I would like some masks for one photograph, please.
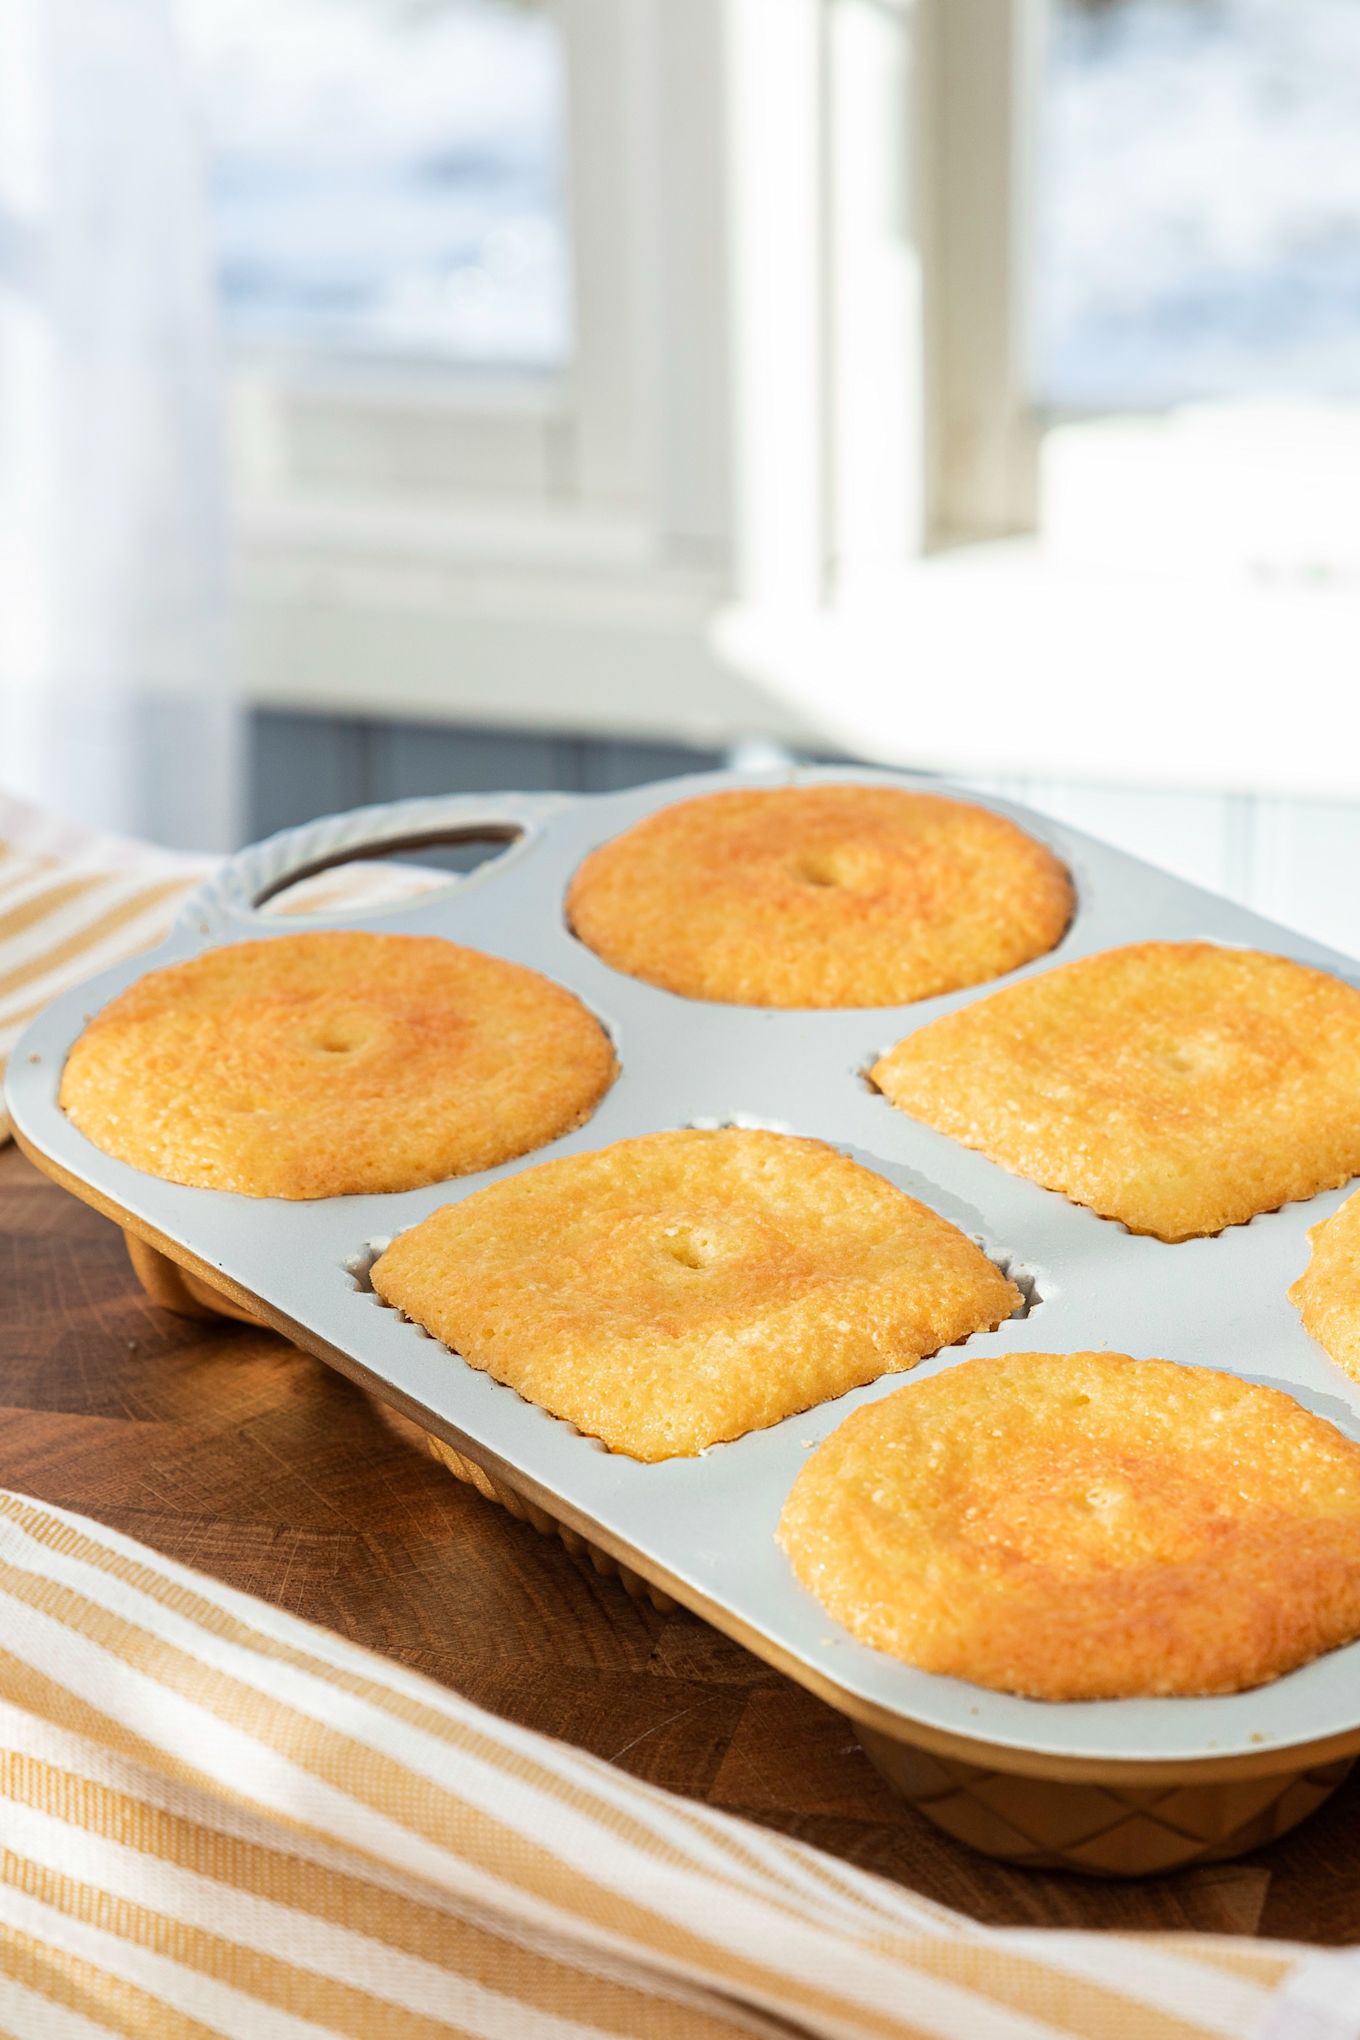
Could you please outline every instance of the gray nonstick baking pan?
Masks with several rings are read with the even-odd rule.
[[[1277,1386],[1360,1438],[1360,1393],[1304,1334],[1285,1293],[1308,1259],[1306,1232],[1346,1194],[1330,1192],[1211,1237],[1174,1245],[1135,1236],[894,1111],[863,1077],[876,1055],[907,1032],[994,989],[989,985],[892,1009],[778,1012],[684,1000],[612,971],[570,934],[562,901],[572,874],[587,851],[668,802],[737,785],[849,780],[977,795],[907,775],[839,768],[773,775],[712,774],[594,798],[514,795],[436,799],[361,810],[286,832],[242,853],[196,896],[161,947],[63,996],[30,1027],[11,1059],[7,1098],[19,1140],[41,1168],[124,1226],[151,1292],[176,1308],[220,1307],[270,1324],[419,1421],[446,1462],[485,1493],[588,1551],[632,1587],[690,1607],[843,1712],[882,1771],[933,1820],[966,1843],[1019,1863],[1135,1875],[1254,1848],[1294,1825],[1336,1788],[1360,1749],[1360,1642],[1254,1691],[1216,1698],[1044,1704],[920,1672],[851,1640],[796,1583],[773,1537],[782,1501],[807,1452],[859,1404],[903,1388],[897,1374],[697,1457],[648,1466],[613,1453],[464,1363],[376,1298],[367,1275],[378,1246],[441,1205],[535,1162],[657,1129],[745,1122],[822,1138],[848,1151],[960,1225],[1031,1292],[1027,1313],[924,1362],[908,1381],[987,1352],[1106,1348],[1220,1369]],[[104,1155],[67,1121],[56,1100],[64,1057],[89,1016],[141,974],[216,944],[337,925],[445,936],[537,968],[575,992],[612,1033],[623,1072],[587,1124],[501,1169],[403,1193],[292,1203],[175,1186]],[[1359,967],[1307,939],[1024,809],[984,799],[1051,846],[1074,874],[1076,915],[1059,948],[1001,982],[1130,940],[1200,938],[1273,950],[1354,978]],[[299,877],[357,858],[450,841],[491,842],[500,852],[469,875],[388,908],[281,918],[260,909]]]

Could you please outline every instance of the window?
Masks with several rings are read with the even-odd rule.
[[[736,728],[766,726],[765,699],[714,659],[709,626],[729,587],[731,518],[727,360],[728,247],[724,158],[724,0],[177,0],[212,141],[230,360],[238,663],[247,694],[277,706],[621,732],[706,745]]]
[[[209,101],[221,96],[227,185],[284,153],[303,206],[323,159],[356,197],[326,234],[297,234],[293,197],[262,223],[239,193],[226,270],[238,343],[235,433],[243,661],[251,692],[281,704],[591,730],[714,746],[749,733],[931,765],[1078,777],[1116,758],[1128,777],[1301,785],[1343,793],[1346,771],[1307,734],[1351,682],[1360,593],[1360,391],[1351,407],[1360,177],[1340,143],[1352,120],[1354,0],[517,0],[181,0],[221,34],[196,43]],[[455,52],[476,48],[504,65],[495,175],[475,179],[479,225],[453,228],[476,151]],[[327,51],[327,87],[280,59],[302,22]],[[1233,675],[1229,717],[1185,675]],[[365,128],[367,66],[382,70],[384,121]],[[255,84],[227,58],[253,21]],[[1287,671],[1296,711],[1282,730],[1270,713]],[[299,259],[251,268],[275,233]]]
[[[910,383],[908,448],[915,509],[896,563],[834,556],[822,597],[803,610],[745,589],[721,623],[723,646],[737,668],[798,701],[846,749],[957,770],[1343,796],[1354,791],[1353,746],[1319,742],[1319,731],[1352,727],[1360,604],[1360,388],[1360,177],[1352,139],[1360,117],[1359,16],[1349,0],[922,0],[901,7],[826,0],[832,78],[850,35],[900,38],[903,192],[868,250],[880,295],[860,312],[861,328],[881,313],[883,280],[898,276],[897,390]],[[899,417],[890,377],[856,405],[880,473]],[[844,142],[834,87],[822,144],[831,192],[867,129],[865,92],[854,95],[854,141]],[[850,300],[838,286],[827,301],[832,387]],[[833,406],[828,439],[833,477],[843,445]]]

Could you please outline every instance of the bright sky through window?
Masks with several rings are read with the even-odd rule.
[[[1256,395],[1335,400],[1360,396],[1360,9],[1352,0],[1053,0],[1047,84],[1041,102],[1042,195],[1038,255],[1037,395],[1056,407],[1107,410]]]
[[[556,28],[544,10],[503,0],[176,0],[188,58],[204,113],[219,271],[228,333],[237,342],[346,354],[433,358],[473,368],[543,372],[564,364],[571,324],[565,219],[562,56]]]

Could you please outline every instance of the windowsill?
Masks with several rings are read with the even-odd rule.
[[[1100,570],[1116,564],[1142,572],[1223,576],[1258,583],[1360,583],[1360,524],[1355,515],[1355,478],[1360,469],[1360,407],[1285,399],[1193,403],[1155,414],[1053,420],[1042,434],[1039,455],[1039,522],[1045,554],[1055,565]]]
[[[1033,541],[1016,540],[939,555],[875,588],[845,589],[836,607],[795,617],[734,605],[714,625],[718,656],[735,671],[777,693],[795,715],[818,726],[822,741],[886,764],[1216,790],[1244,790],[1340,797],[1360,795],[1360,753],[1350,738],[1360,677],[1360,586],[1259,579],[1227,571],[1064,564]]]
[[[1160,415],[1051,422],[1040,447],[1040,538],[958,547],[878,580],[843,583],[834,607],[802,618],[736,606],[717,621],[718,653],[738,671],[777,690],[795,712],[818,723],[824,741],[887,763],[1203,789],[1346,797],[1360,795],[1360,751],[1351,739],[1360,675],[1360,531],[1354,513],[1354,477],[1360,470],[1360,408],[1246,402],[1188,406]]]
[[[418,572],[436,569],[450,577],[468,573],[508,575],[524,582],[540,576],[606,578],[690,591],[698,599],[716,596],[720,584],[716,572],[702,562],[661,565],[654,538],[635,518],[500,496],[421,500],[417,494],[327,493],[297,490],[247,500],[238,510],[234,524],[238,555],[251,567],[283,567],[339,576],[356,571]]]
[[[1360,566],[1334,550],[1350,533],[1336,492],[1360,466],[1360,423],[1334,411],[1313,430],[1294,413],[1257,409],[1056,425],[1044,449],[1047,537],[957,548],[879,578],[844,579],[834,606],[804,611],[734,603],[717,553],[664,547],[640,519],[549,502],[307,490],[258,495],[237,520],[246,691],[260,703],[717,745],[748,735],[946,770],[1344,797],[1360,795],[1360,756],[1348,739],[1360,675]]]
[[[253,700],[274,705],[718,745],[751,733],[902,765],[1204,788],[1351,797],[1360,794],[1360,756],[1349,739],[1359,679],[1360,590],[1133,567],[1099,570],[1054,562],[1027,540],[942,554],[878,586],[847,588],[835,608],[798,612],[727,603],[717,574],[651,562],[637,533],[593,520],[564,532],[545,527],[537,556],[525,552],[517,518],[497,532],[488,517],[404,520],[331,509],[322,526],[310,510],[295,530],[284,512],[247,524],[239,567],[243,686]]]
[[[294,402],[359,405],[409,413],[434,411],[481,415],[491,412],[540,419],[558,416],[570,406],[570,370],[491,370],[418,355],[325,351],[313,347],[255,344],[234,345],[230,352],[232,402],[259,400],[262,396]]]
[[[380,499],[340,502],[294,496],[244,510],[236,529],[237,661],[242,693],[259,706],[581,735],[602,735],[719,748],[754,733],[800,744],[816,733],[761,684],[733,671],[713,655],[711,625],[730,593],[713,559],[659,556],[655,538],[635,521],[576,511],[466,503],[438,508]]]

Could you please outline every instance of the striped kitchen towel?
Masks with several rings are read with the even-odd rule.
[[[1357,2031],[1354,1973],[1346,1986],[1335,1955],[1222,1938],[987,1928],[800,1843],[638,1782],[603,1762],[492,1717],[418,1675],[194,1573],[76,1515],[0,1491],[0,2031],[27,2040],[89,2040],[93,2034],[349,2040],[718,2040],[719,2035],[822,2036],[833,2040],[1245,2040],[1338,2040]]]

